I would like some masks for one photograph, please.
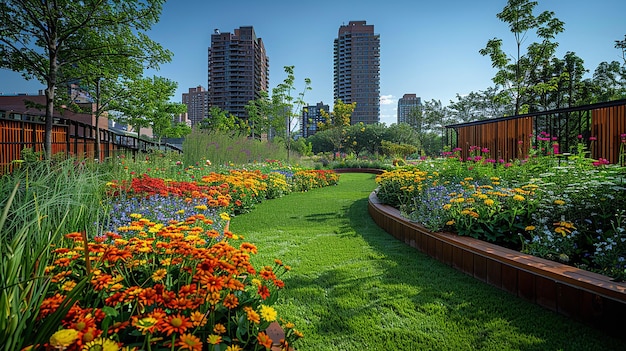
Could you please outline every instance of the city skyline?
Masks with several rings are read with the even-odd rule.
[[[446,106],[456,96],[487,89],[493,85],[491,79],[496,73],[489,58],[478,53],[490,39],[497,37],[503,40],[507,54],[512,52],[513,37],[507,25],[496,18],[507,2],[494,0],[477,2],[451,1],[422,3],[390,0],[384,3],[366,0],[358,2],[334,2],[323,0],[312,3],[293,3],[281,0],[268,3],[244,0],[235,8],[225,3],[207,3],[200,1],[166,2],[159,23],[148,33],[150,37],[174,53],[173,62],[162,65],[160,71],[147,71],[146,76],[159,75],[178,82],[178,88],[173,100],[180,101],[189,88],[207,85],[206,76],[207,49],[214,29],[230,31],[241,26],[253,25],[258,37],[263,38],[270,64],[270,90],[284,80],[283,66],[294,65],[297,87],[301,88],[304,78],[310,78],[312,90],[306,93],[305,100],[309,105],[321,102],[333,105],[333,40],[337,35],[337,29],[350,21],[364,20],[374,25],[381,42],[380,67],[381,121],[388,125],[396,122],[398,99],[407,93],[415,93],[424,101],[439,100]],[[540,0],[536,11],[550,10],[555,12],[555,17],[565,22],[565,31],[554,38],[559,44],[556,57],[562,58],[567,51],[573,51],[584,60],[588,78],[601,61],[621,61],[621,52],[614,47],[616,40],[622,40],[626,32],[622,14],[626,12],[626,2],[619,0],[598,0],[591,5],[583,0]],[[36,81],[25,82],[19,74],[0,69],[0,94],[35,93],[44,86]],[[524,47],[534,40],[529,37]]]

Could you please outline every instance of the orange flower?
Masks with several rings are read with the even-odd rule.
[[[259,324],[260,322],[260,316],[255,310],[248,306],[244,307],[244,310],[247,314],[247,319],[252,322],[256,324]]]
[[[177,342],[177,346],[179,346],[180,350],[184,350],[201,351],[203,345],[201,340],[197,337],[191,334],[182,334]]]
[[[213,330],[216,334],[220,335],[226,333],[226,329],[224,325],[220,323],[216,323],[214,326]]]
[[[224,298],[223,305],[228,308],[231,309],[233,309],[237,307],[239,303],[238,300],[238,299],[233,293],[229,294]]]
[[[264,332],[259,332],[257,339],[258,343],[268,349],[272,347],[272,339]]]
[[[212,334],[207,338],[207,341],[209,344],[216,345],[220,344],[222,341],[222,337],[218,335]]]
[[[193,313],[192,311],[190,318],[194,327],[200,327],[204,326],[207,322],[207,317],[206,319],[205,315],[198,311],[194,311]]]
[[[208,291],[213,292],[217,292],[221,290],[223,286],[223,278],[221,277],[216,277],[212,275],[209,275],[211,276],[201,278],[201,283],[205,286]]]
[[[189,318],[180,314],[175,315],[167,316],[164,320],[160,321],[157,326],[160,332],[165,333],[169,336],[173,333],[181,334],[185,332],[189,328],[194,327]]]
[[[268,287],[264,285],[263,285],[258,288],[258,293],[260,297],[264,300],[268,298],[270,296],[270,292]]]

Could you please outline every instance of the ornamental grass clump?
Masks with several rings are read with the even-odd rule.
[[[227,222],[230,218],[225,214],[215,221],[202,215],[192,216],[181,222],[157,223],[136,215],[127,224],[125,237],[111,231],[90,241],[84,232],[69,233],[53,250],[54,258],[46,268],[46,274],[51,277],[51,286],[41,306],[35,330],[47,320],[61,314],[61,323],[58,331],[43,345],[32,345],[34,349],[42,348],[65,350],[226,350],[266,350],[274,344],[290,345],[302,335],[289,322],[282,327],[286,329],[286,340],[271,340],[266,331],[271,323],[278,320],[277,311],[271,306],[276,300],[278,290],[285,286],[280,276],[290,269],[277,259],[272,266],[254,267],[249,260],[258,251],[255,245],[242,241],[242,237],[229,231],[227,223],[221,226],[226,230],[205,229],[216,221]],[[74,301],[63,310],[71,293]],[[81,277],[88,277],[88,284],[81,285]]]

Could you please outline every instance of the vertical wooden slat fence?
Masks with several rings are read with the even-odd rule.
[[[0,174],[10,172],[14,166],[13,160],[22,159],[22,150],[29,148],[36,152],[40,152],[44,150],[43,144],[45,131],[45,125],[36,115],[34,119],[23,115],[15,115],[3,114],[0,118]],[[95,158],[96,128],[90,125],[69,119],[55,118],[52,133],[52,154],[63,153],[67,156],[72,156],[79,159],[88,158]],[[160,148],[179,152],[182,151],[170,145],[162,145],[100,128],[101,152],[98,158],[102,160],[114,156],[119,153],[129,152],[133,153],[149,151]]]
[[[549,144],[558,143],[560,155],[574,152],[578,143],[583,142],[588,146],[594,159],[605,158],[611,163],[619,163],[621,139],[621,135],[626,133],[626,99],[611,102],[595,104],[571,108],[554,110],[446,126],[446,128],[456,131],[456,146],[461,149],[461,154],[464,160],[469,157],[469,147],[474,146],[490,149],[489,157],[494,159],[507,161],[526,158],[531,147],[537,144],[540,133],[547,133],[551,139]]]

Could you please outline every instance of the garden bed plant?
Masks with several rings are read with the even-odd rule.
[[[489,150],[475,146],[470,149],[471,158],[461,161],[458,149],[448,153],[443,158],[422,160],[377,176],[379,200],[400,209],[404,217],[421,224],[431,231],[447,231],[476,238],[534,255],[603,274],[619,281],[626,280],[626,168],[586,158],[583,146],[579,148],[579,152],[565,159],[557,155],[532,154],[528,159],[512,162],[497,161],[489,157]]]
[[[109,164],[77,163],[73,161],[24,165],[12,175],[6,177],[0,190],[7,200],[2,202],[0,221],[2,251],[1,270],[3,282],[0,300],[4,330],[1,335],[6,342],[5,350],[40,349],[79,350],[265,350],[277,345],[287,350],[302,335],[293,324],[280,319],[272,306],[284,284],[280,276],[290,269],[279,260],[255,268],[249,259],[258,251],[254,244],[243,241],[243,236],[230,232],[228,224],[231,216],[250,211],[259,202],[298,191],[337,184],[338,175],[329,171],[298,170],[293,172],[274,166],[259,166],[269,171],[265,173],[259,169],[214,169],[210,163],[186,167],[166,154],[150,154],[138,160],[121,155]],[[267,329],[271,323],[279,321],[286,335],[283,340],[271,340]],[[84,198],[94,200],[84,204],[79,203]],[[66,185],[65,178],[75,183]],[[25,240],[29,234],[34,240]]]

